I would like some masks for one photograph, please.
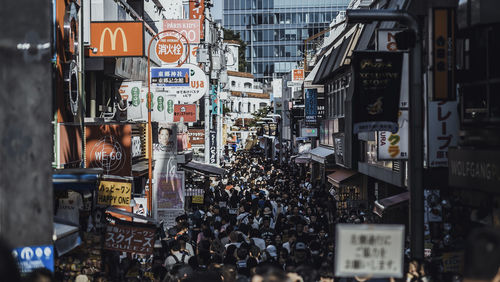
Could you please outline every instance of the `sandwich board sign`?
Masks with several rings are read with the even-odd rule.
[[[356,276],[360,277],[381,278],[399,278],[403,277],[404,235],[405,237],[404,225],[361,224],[337,224],[336,231],[335,273],[335,276],[342,277],[351,277]]]

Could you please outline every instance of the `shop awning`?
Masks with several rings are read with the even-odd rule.
[[[134,177],[137,177],[142,176],[148,174],[149,167],[148,160],[142,160],[144,161],[140,161],[132,165],[132,172]],[[153,162],[153,168],[154,166],[154,160]]]
[[[295,155],[297,156],[292,156],[292,158],[295,158],[295,163],[300,164],[309,163],[311,159],[311,155],[308,153],[303,153],[305,154]]]
[[[319,147],[312,149],[310,152],[312,159],[313,160],[322,163],[324,163],[326,158],[329,156],[334,154],[335,153],[333,149],[328,149],[324,147]]]
[[[339,185],[341,184],[357,174],[359,173],[356,171],[345,169],[337,168],[331,174],[327,175],[328,182],[337,187],[341,186]]]
[[[410,196],[410,192],[405,192],[400,194],[399,194],[386,198],[376,201],[373,203],[375,204],[373,212],[379,216],[382,217],[383,213],[386,209],[404,202],[409,200]]]
[[[60,169],[54,170],[52,180],[54,189],[59,190],[63,190],[70,189],[76,191],[83,191],[92,190],[97,187],[97,182],[100,178],[104,170],[97,168],[79,168],[77,169]]]
[[[226,170],[222,168],[212,165],[192,161],[189,162],[183,165],[186,168],[195,170],[203,173],[209,175],[218,175],[223,176],[226,172]]]
[[[69,252],[81,244],[81,239],[78,232],[80,228],[69,223],[54,217],[53,230],[54,245],[58,255],[59,256],[63,255]]]

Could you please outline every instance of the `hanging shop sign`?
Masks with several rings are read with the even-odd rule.
[[[355,85],[354,96],[353,133],[376,131],[386,131],[397,132],[398,126],[399,99],[400,93],[402,65],[402,54],[394,52],[368,51],[355,51],[353,58],[354,80]]]
[[[193,145],[197,144],[198,145],[204,145],[205,143],[205,130],[202,128],[199,129],[195,128],[192,128],[188,129],[188,134],[190,141],[191,144]]]
[[[156,173],[155,174],[155,181],[153,185],[153,189],[155,197],[155,207],[157,211],[161,210],[170,209],[184,209],[185,194],[184,171],[177,171],[173,172],[167,171],[161,171]]]
[[[107,181],[101,180],[98,189],[98,204],[108,206],[130,206],[131,195],[132,191],[132,184],[127,182],[111,181]]]
[[[209,163],[212,164],[216,164],[217,162],[217,147],[216,149],[217,143],[217,132],[215,131],[210,131],[209,140]]]
[[[91,44],[89,45],[94,48],[90,48],[88,54],[91,57],[144,57],[144,26],[142,21],[136,22],[121,22],[93,22],[90,24]]]
[[[54,272],[54,250],[52,245],[46,245],[42,246],[36,246],[16,248],[12,251],[13,257],[17,260],[19,267],[20,273],[29,273],[36,269],[41,268],[45,268],[53,272]]]
[[[390,225],[372,224],[368,225],[342,224],[337,224],[336,231],[335,273],[335,276],[344,277],[354,277],[386,278],[388,277],[399,278],[403,277],[404,235],[404,225]]]
[[[204,40],[204,30],[203,25],[204,27],[205,14],[204,16],[205,5],[204,0],[192,0],[194,1],[189,1],[189,18],[191,19],[198,20],[200,23],[200,38]]]
[[[476,188],[490,192],[498,192],[498,188],[500,187],[500,151],[488,150],[461,149],[453,148],[449,152],[449,186],[468,188]]]
[[[132,176],[131,165],[131,136],[132,130],[131,125],[106,124],[108,125],[101,124],[103,125],[87,125],[85,129],[86,143],[86,158],[85,160],[87,168],[103,168],[104,174],[120,176]]]
[[[121,97],[126,103],[126,112],[127,120],[138,120],[142,119],[141,95],[142,81],[125,81],[121,83],[119,90]]]
[[[189,64],[185,64],[181,67],[157,68],[151,68],[151,83],[155,85],[156,89],[156,92],[161,92],[167,95],[175,95],[177,100],[181,103],[194,103],[202,97],[208,90],[209,86],[207,78],[203,70],[194,65]]]
[[[174,112],[174,105],[177,98],[173,95],[167,95],[161,92],[151,92],[151,107],[152,105],[151,117],[152,121],[159,122],[173,122]],[[141,87],[141,111],[146,114],[148,111],[147,99],[148,99],[147,95],[148,87]],[[144,116],[147,117],[147,115]]]
[[[435,8],[433,11],[432,22],[433,20],[432,44],[430,44],[432,49],[431,63],[433,74],[431,82],[433,85],[433,100],[451,100],[455,99],[455,90],[456,92],[455,78],[455,9],[447,8]]]
[[[317,114],[318,110],[317,101],[317,89],[306,89],[305,92],[305,123],[308,125],[316,125],[317,123]]]
[[[104,249],[133,253],[145,254],[150,256],[153,252],[155,240],[155,230],[154,226],[148,227],[131,226],[118,224],[106,226],[106,231],[104,245]]]
[[[409,119],[407,110],[401,110],[399,113],[400,115],[398,119],[398,130],[395,134],[389,131],[379,131],[377,137],[378,141],[377,145],[377,156],[378,160],[404,160],[408,159],[408,135]]]
[[[455,101],[449,102],[430,101],[432,102],[428,102],[428,113],[427,126],[428,132],[427,136],[428,140],[427,146],[428,152],[427,154],[429,167],[448,167],[448,150],[449,148],[457,145],[459,130],[459,125],[458,102]]]
[[[189,43],[196,43],[196,44],[200,43],[200,21],[192,19],[169,19],[163,21],[163,30],[172,30],[177,32],[183,35],[187,39]],[[171,34],[167,32],[166,35],[174,35],[173,33]]]
[[[179,105],[174,105],[174,122],[195,122],[197,121],[196,116],[196,104],[181,104]]]

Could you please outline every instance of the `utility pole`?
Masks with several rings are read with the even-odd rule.
[[[205,107],[204,116],[205,142],[205,148],[204,152],[205,156],[205,163],[208,164],[210,163],[210,120],[211,122],[210,115],[210,91],[207,91],[204,96],[204,109]],[[210,23],[208,19],[209,14],[209,10],[205,9],[204,13],[205,13],[204,29],[205,37],[205,45],[208,50],[209,58],[209,65],[207,77],[207,81],[210,82],[210,77],[212,66],[211,44]],[[207,67],[203,70],[207,72]]]
[[[405,25],[416,34],[415,46],[409,50],[409,60],[410,64],[409,71],[410,88],[409,93],[409,142],[408,173],[408,188],[410,192],[410,243],[411,257],[415,259],[424,259],[424,205],[423,172],[423,150],[424,146],[423,133],[423,122],[424,118],[423,103],[424,100],[422,88],[422,38],[419,25],[416,19],[408,13],[396,10],[346,10],[346,18],[348,23],[367,23],[375,21],[396,21]]]

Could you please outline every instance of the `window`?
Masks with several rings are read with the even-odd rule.
[[[252,86],[252,84],[248,82],[245,82],[244,84],[244,88],[246,88],[250,89]]]
[[[235,80],[231,81],[231,86],[234,87],[236,86],[236,82],[234,81]]]

